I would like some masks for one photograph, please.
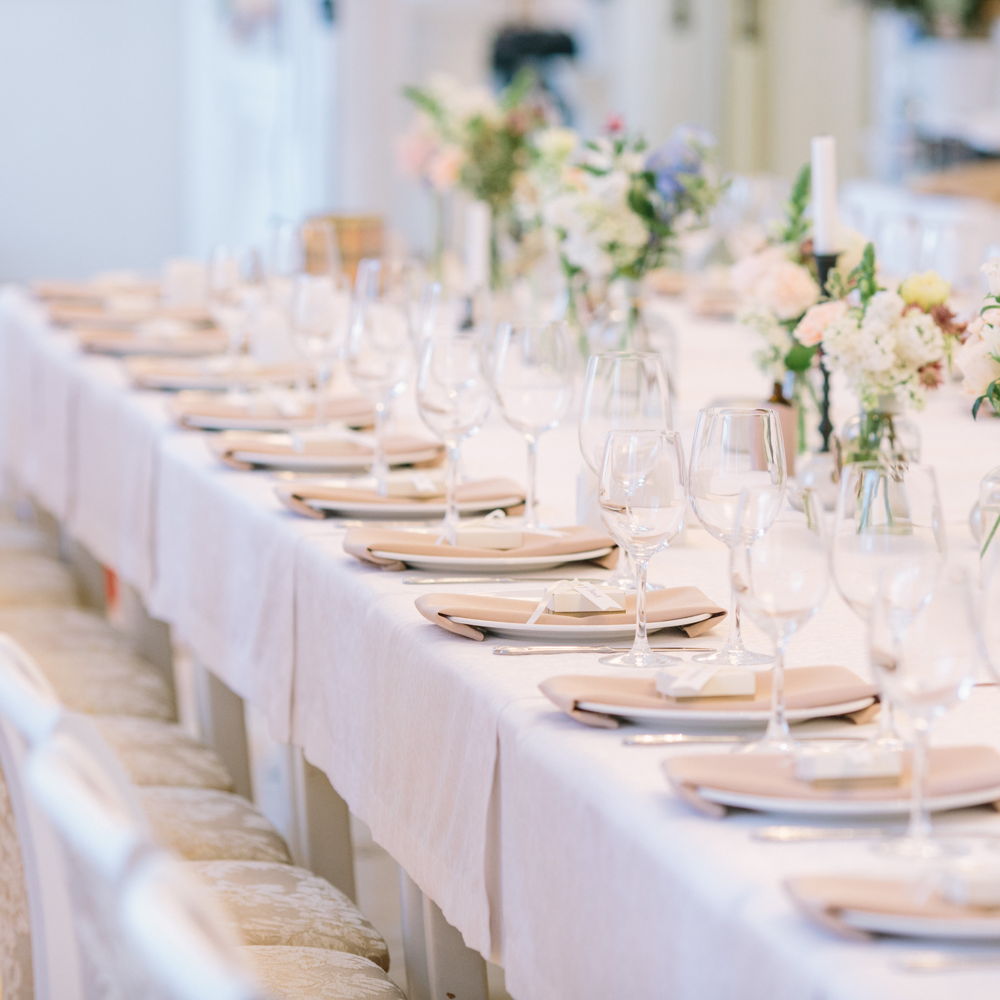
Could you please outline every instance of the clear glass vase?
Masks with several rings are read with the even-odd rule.
[[[840,456],[842,464],[856,462],[879,461],[894,465],[920,462],[921,441],[919,429],[895,397],[882,397],[872,405],[863,405],[859,413],[846,422],[840,433]]]
[[[995,557],[1000,550],[1000,465],[986,473],[980,483],[978,499],[970,515],[970,529],[979,546],[980,557],[985,559],[988,554]]]

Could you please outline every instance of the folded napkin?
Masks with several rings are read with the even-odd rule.
[[[403,570],[406,562],[378,557],[374,550],[385,550],[411,556],[449,556],[461,559],[480,560],[492,560],[497,558],[567,556],[586,551],[614,547],[606,556],[593,560],[600,566],[611,567],[616,564],[618,555],[616,544],[610,536],[598,533],[586,527],[571,527],[560,529],[558,534],[525,533],[525,542],[518,548],[502,550],[456,546],[438,543],[438,534],[366,527],[349,530],[344,541],[344,550],[359,559],[390,570]],[[532,611],[536,602],[521,602],[530,604]]]
[[[127,354],[168,354],[178,356],[188,356],[216,354],[225,349],[226,343],[225,335],[213,329],[195,329],[184,323],[177,332],[159,331],[155,327],[161,321],[153,321],[148,332],[137,330],[127,330],[81,327],[76,328],[76,337],[82,349],[88,352],[114,355]],[[174,321],[162,321],[166,324]]]
[[[421,614],[431,622],[458,635],[479,640],[484,639],[484,633],[478,628],[454,622],[453,617],[488,620],[513,624],[526,624],[539,604],[536,600],[457,594],[428,594],[418,598],[415,603]],[[647,619],[650,624],[703,614],[712,616],[703,621],[680,627],[689,635],[697,635],[711,628],[725,617],[725,611],[713,603],[696,587],[680,587],[651,592],[647,600]],[[633,625],[635,621],[635,596],[627,596],[625,611],[618,612],[559,614],[545,611],[534,620],[539,624],[550,626]],[[519,552],[523,550],[506,550],[504,556],[512,551]],[[598,546],[586,545],[582,549]],[[605,564],[607,560],[596,560]]]
[[[64,304],[57,302],[50,303],[48,307],[50,320],[57,325],[74,327],[81,326],[93,327],[97,326],[108,329],[129,329],[141,323],[161,319],[184,321],[199,326],[211,326],[211,317],[201,308],[163,306],[159,303],[141,304],[138,300],[133,304],[122,303],[116,308],[110,308],[104,303],[94,304],[85,302]]]
[[[831,783],[812,783],[795,778],[795,762],[791,755],[769,754],[732,755],[706,755],[672,757],[662,764],[668,780],[683,799],[700,812],[716,817],[724,816],[726,808],[701,796],[700,788],[704,787],[760,796],[802,801],[875,802],[896,802],[909,799],[911,792],[911,774],[908,760],[904,760],[904,770],[898,782],[883,784],[862,780]],[[933,747],[930,752],[927,790],[930,797],[1000,788],[1000,753],[987,746]]]
[[[236,452],[251,451],[276,458],[302,456],[321,458],[357,458],[360,464],[373,459],[373,445],[363,438],[353,438],[348,435],[305,439],[298,443],[290,435],[231,431],[212,437],[208,444],[224,463],[235,469],[245,470],[253,468],[254,464],[236,457]],[[391,463],[395,457],[426,449],[434,449],[434,457],[427,461],[413,464],[424,467],[439,463],[443,456],[443,446],[436,442],[410,435],[388,435],[385,441],[385,453]]]
[[[301,363],[290,363],[260,364],[244,358],[235,373],[228,368],[226,358],[214,359],[155,358],[137,357],[126,360],[126,368],[130,377],[137,386],[158,388],[200,379],[219,385],[280,382],[290,384],[309,376],[308,367]]]
[[[770,708],[771,672],[762,671],[757,674],[757,692],[752,696],[739,696],[675,699],[657,692],[654,678],[580,675],[553,676],[540,684],[540,689],[551,701],[573,718],[588,725],[604,728],[616,728],[619,723],[617,717],[578,708],[579,703],[602,703],[639,709],[670,709],[700,711],[766,711]],[[785,675],[786,706],[792,710],[838,704],[876,695],[876,688],[846,668],[837,666],[812,666],[788,669]],[[690,635],[696,635],[719,623],[724,614],[716,607],[711,620],[684,628]],[[872,708],[847,717],[859,722],[868,721]],[[651,608],[655,599],[673,591],[659,591],[648,595]],[[687,614],[703,613],[710,605],[706,605]],[[701,594],[693,588],[684,588],[688,593]]]
[[[941,921],[966,920],[993,916],[1000,918],[1000,908],[976,906],[951,902],[925,881],[883,878],[837,876],[798,877],[786,880],[785,889],[800,910],[812,920],[842,936],[854,939],[868,939],[870,934],[848,924],[842,917],[845,910]]]
[[[133,275],[118,275],[118,280],[99,281],[43,280],[32,282],[30,287],[34,296],[44,302],[53,302],[87,304],[98,306],[102,305],[110,294],[123,292],[149,298],[159,298],[159,287],[157,283],[144,281]]]
[[[333,501],[344,504],[357,503],[380,505],[393,505],[408,504],[418,509],[431,503],[440,504],[444,498],[441,494],[420,497],[380,496],[372,490],[353,485],[337,486],[309,480],[304,480],[295,484],[279,486],[277,492],[280,499],[294,512],[313,518],[323,518],[327,512],[309,505],[315,501]],[[505,509],[509,510],[524,504],[524,490],[511,479],[494,478],[462,483],[456,487],[456,499],[458,503],[482,504],[484,509],[508,498],[517,498],[516,502]]]
[[[312,397],[308,401],[295,399],[294,404],[275,395],[257,395],[245,400],[234,400],[216,393],[183,393],[170,402],[168,408],[176,420],[183,426],[195,426],[199,417],[220,420],[249,421],[256,418],[267,424],[278,424],[285,422],[289,426],[311,426],[316,421],[316,406]],[[369,427],[374,421],[374,406],[364,397],[341,396],[327,399],[326,416],[331,422],[342,422],[357,427]]]

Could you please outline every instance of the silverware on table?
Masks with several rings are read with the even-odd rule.
[[[931,973],[979,969],[980,968],[1000,968],[1000,952],[968,953],[955,953],[943,951],[919,951],[902,956],[895,961],[897,968],[907,972]]]
[[[656,733],[654,734],[640,734],[624,737],[622,741],[625,746],[666,746],[687,743],[711,743],[750,744],[759,742],[760,737],[755,735],[669,733]],[[796,739],[802,742],[864,742],[866,738],[853,736],[797,736]]]
[[[594,645],[564,645],[514,646],[504,645],[493,647],[493,654],[504,656],[537,655],[545,655],[575,653],[599,653],[603,654],[628,652],[630,647]],[[689,651],[711,651],[712,647],[696,646],[669,645],[651,647],[654,652]]]
[[[422,577],[409,576],[402,579],[403,584],[421,585],[445,585],[485,583],[483,584],[510,583],[529,584],[535,582],[559,582],[567,579],[566,575],[560,576],[537,576],[509,577],[470,575],[466,576]],[[603,579],[582,577],[578,579],[598,584],[603,583]]]

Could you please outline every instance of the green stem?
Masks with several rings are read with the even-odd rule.
[[[980,551],[980,558],[984,557],[986,552],[993,540],[1000,526],[1000,513],[998,513],[987,536],[984,541]]]

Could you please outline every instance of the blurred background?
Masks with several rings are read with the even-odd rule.
[[[251,243],[275,220],[329,211],[380,214],[414,247],[427,240],[427,205],[417,185],[399,172],[396,142],[410,115],[401,88],[442,70],[470,84],[501,82],[526,61],[536,66],[560,111],[577,127],[596,134],[611,115],[658,142],[681,122],[705,127],[717,137],[723,168],[746,174],[790,178],[808,155],[809,137],[826,131],[837,136],[842,178],[897,188],[910,185],[999,199],[1000,183],[992,171],[1000,150],[1000,51],[993,0],[397,0],[0,0],[0,135],[0,281],[45,274],[73,277],[112,267],[153,268],[176,254],[203,256],[214,243]]]

